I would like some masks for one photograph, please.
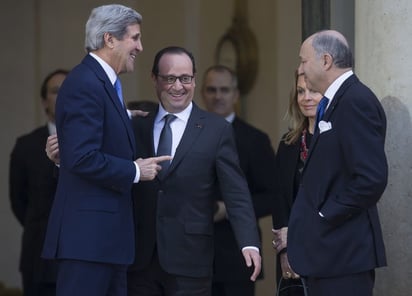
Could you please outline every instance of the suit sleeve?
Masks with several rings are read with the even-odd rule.
[[[271,207],[275,192],[275,155],[269,139],[267,136],[262,134],[252,143],[253,147],[249,162],[250,166],[246,172],[246,178],[251,194],[256,217],[260,218],[271,214]]]
[[[285,144],[283,140],[281,140],[278,147],[275,162],[275,194],[272,203],[272,220],[274,229],[279,229],[286,226],[287,228],[291,209],[291,202],[295,198],[292,196],[294,191],[293,183],[290,182],[294,177],[295,170],[296,169],[288,166],[294,166],[294,162],[290,158],[293,154],[295,147]]]
[[[91,81],[90,84],[82,83],[85,87],[76,86],[80,90],[76,93],[68,92],[60,108],[63,115],[57,114],[58,121],[61,120],[60,124],[61,130],[58,130],[61,164],[61,166],[84,178],[101,186],[126,192],[130,190],[136,173],[136,169],[132,161],[132,154],[129,159],[125,159],[123,151],[130,151],[126,147],[122,147],[125,143],[117,143],[116,138],[116,132],[108,133],[108,130],[115,131],[119,133],[125,132],[123,124],[119,116],[116,116],[116,110],[108,110],[108,105],[107,100],[110,100],[109,95],[103,90],[99,81],[95,82]],[[59,107],[60,96],[57,103]],[[101,148],[106,146],[106,151]]]
[[[28,151],[24,151],[21,141],[18,139],[12,151],[10,159],[9,170],[9,196],[13,213],[21,225],[24,226],[27,207],[28,206],[27,177],[27,169],[25,165],[24,157],[26,153],[30,153]]]
[[[349,218],[353,215],[376,204],[380,198],[387,184],[388,170],[384,147],[386,127],[386,118],[378,100],[371,93],[367,93],[362,96],[359,95],[350,100],[342,101],[340,107],[339,120],[345,122],[344,128],[339,128],[339,137],[343,160],[344,168],[347,172],[348,178],[341,191],[335,193],[327,198],[320,210],[327,220],[338,223]]]
[[[255,246],[260,248],[259,236],[252,202],[246,180],[238,164],[238,157],[232,129],[230,125],[226,125],[222,132],[220,143],[217,153],[216,164],[216,168],[222,196],[225,203],[229,219],[240,248],[247,246]]]

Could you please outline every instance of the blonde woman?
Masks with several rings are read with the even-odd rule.
[[[322,97],[320,93],[311,91],[306,85],[303,75],[299,75],[296,70],[294,84],[291,93],[287,116],[290,122],[290,129],[282,138],[277,149],[276,160],[276,178],[277,186],[273,210],[273,234],[274,232],[273,246],[278,255],[277,260],[277,276],[278,282],[281,277],[289,280],[291,285],[300,284],[297,280],[300,276],[295,273],[289,264],[287,254],[287,228],[290,212],[297,193],[300,178],[300,174],[307,156],[310,144],[315,127],[317,106]],[[288,289],[289,296],[303,295],[303,289]]]

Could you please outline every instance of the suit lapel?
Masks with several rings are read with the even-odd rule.
[[[353,84],[358,81],[358,79],[355,74],[346,79],[344,82],[340,87],[336,93],[330,105],[326,111],[324,115],[322,120],[326,121],[330,121],[331,118],[341,99],[343,95],[349,87]],[[303,171],[305,170],[306,166],[310,159],[312,154],[312,152],[315,148],[316,145],[319,138],[319,129],[315,126],[315,131],[309,150],[308,158],[307,159],[304,166]],[[333,123],[332,125],[332,130],[333,128]]]
[[[133,151],[136,151],[136,148],[134,136],[131,123],[131,119],[130,119],[124,106],[122,106],[119,100],[115,89],[111,83],[108,78],[104,80],[103,79],[104,85],[104,86],[116,110],[119,114],[127,131],[128,137],[131,144],[133,148]]]
[[[137,149],[139,150],[138,156],[144,158],[152,157],[155,156],[154,142],[153,135],[154,124],[157,111],[151,113],[145,117],[140,117],[133,119],[133,128],[136,135],[137,145],[139,145]]]
[[[176,150],[174,157],[170,166],[167,175],[176,168],[190,149],[202,131],[205,125],[204,117],[200,109],[193,103],[193,108],[180,142]]]
[[[90,55],[86,55],[82,62],[91,68],[95,73],[98,79],[102,82],[107,93],[115,108],[122,120],[127,131],[128,136],[132,149],[133,147],[134,155],[136,152],[135,141],[129,117],[125,108],[121,104],[119,100],[116,92],[106,73],[99,63]]]

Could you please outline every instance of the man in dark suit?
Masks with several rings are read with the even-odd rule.
[[[126,295],[126,267],[133,262],[135,249],[134,226],[131,192],[132,185],[140,180],[152,180],[160,168],[157,162],[170,158],[136,160],[135,141],[129,117],[124,107],[117,80],[119,74],[133,71],[136,55],[142,51],[140,23],[142,17],[133,9],[120,5],[105,5],[93,9],[86,25],[86,37],[85,46],[88,53],[81,63],[70,72],[60,89],[56,105],[56,124],[59,143],[60,169],[57,189],[49,220],[46,237],[42,254],[45,259],[58,259],[57,295],[78,296]]]
[[[27,134],[18,138],[11,154],[9,170],[9,193],[12,210],[23,229],[23,233],[19,269],[21,273],[24,296],[55,296],[56,268],[55,262],[41,259],[40,257],[47,226],[47,223],[57,184],[54,174],[54,166],[46,156],[44,152],[44,145],[48,136],[55,133],[55,104],[58,90],[69,71],[58,69],[47,75],[42,84],[40,93],[43,107],[47,117],[47,124],[38,128]]]
[[[322,296],[337,295],[365,296],[373,294],[374,278],[374,269],[386,265],[385,251],[377,209],[377,204],[387,184],[387,164],[384,149],[386,122],[384,111],[375,95],[352,72],[352,55],[346,39],[337,31],[321,31],[307,38],[301,45],[299,73],[304,75],[308,88],[321,93],[329,100],[324,116],[315,128],[315,132],[303,170],[300,188],[292,208],[288,231],[288,253],[290,263],[294,271],[306,278],[310,295]]]
[[[170,126],[172,139],[169,145],[173,158],[167,170],[163,164],[162,174],[153,181],[137,184],[134,189],[137,245],[135,262],[129,269],[128,276],[129,296],[146,295],[173,295],[210,296],[213,266],[214,240],[213,232],[214,198],[220,192],[226,205],[227,212],[238,243],[238,249],[242,253],[247,266],[255,266],[250,271],[249,277],[254,282],[260,271],[261,265],[259,236],[250,196],[246,181],[239,166],[231,125],[219,116],[199,109],[192,101],[195,88],[195,62],[191,53],[181,47],[167,47],[156,54],[152,70],[152,79],[160,102],[158,111],[145,117],[137,117],[134,121],[134,129],[137,142],[146,144],[139,147],[138,156],[143,157],[153,157],[163,147],[165,130]],[[171,114],[173,121],[165,126],[166,114]]]
[[[251,195],[256,217],[258,219],[271,213],[271,205],[274,198],[275,168],[275,155],[268,136],[264,133],[244,121],[235,115],[235,107],[238,102],[239,96],[236,74],[230,69],[222,65],[216,65],[208,68],[203,76],[202,91],[202,96],[206,109],[221,116],[232,124],[241,168],[246,178]],[[227,215],[226,207],[220,194],[217,194],[214,219],[215,248],[214,269],[212,291],[212,296],[254,296],[255,282],[249,280],[251,270],[244,263]]]

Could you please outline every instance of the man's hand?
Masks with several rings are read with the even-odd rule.
[[[272,231],[274,235],[274,237],[272,241],[272,245],[273,247],[276,251],[278,253],[280,252],[287,247],[287,234],[288,228],[286,227],[284,227],[280,229],[272,229]]]
[[[138,165],[140,169],[140,181],[149,181],[154,179],[158,173],[162,168],[161,167],[158,163],[163,161],[170,160],[173,158],[170,156],[159,156],[157,157],[153,157],[144,159],[140,158],[135,161]]]
[[[245,248],[242,252],[245,259],[246,265],[249,267],[254,266],[254,271],[250,278],[251,281],[256,281],[257,276],[260,274],[261,270],[261,257],[259,253],[259,252],[254,249]]]
[[[280,254],[280,261],[282,272],[282,274],[283,278],[287,279],[291,278],[295,279],[299,278],[299,275],[293,271],[288,261],[287,252],[283,252],[285,253]]]
[[[141,117],[145,117],[150,113],[145,111],[139,110],[129,110],[128,108],[128,110],[130,113],[132,117],[141,116]]]
[[[53,135],[52,135],[47,138],[45,150],[48,158],[52,161],[57,165],[60,163],[59,153],[58,140],[57,135],[55,134]]]

